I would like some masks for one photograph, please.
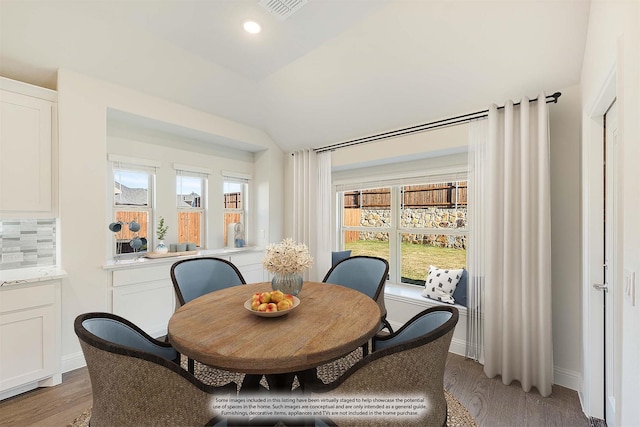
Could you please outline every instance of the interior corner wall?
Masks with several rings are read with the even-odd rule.
[[[253,188],[255,205],[253,222],[257,235],[257,246],[264,247],[270,243],[278,242],[283,238],[286,232],[285,228],[286,220],[287,185],[286,176],[286,160],[289,156],[278,149],[272,149],[254,154],[255,180]]]
[[[581,123],[580,104],[580,87],[577,85],[561,89],[562,94],[557,104],[549,104],[551,196],[551,248],[552,310],[554,382],[577,391],[582,383],[581,337],[582,325],[580,292],[581,288],[580,275],[580,130]]]

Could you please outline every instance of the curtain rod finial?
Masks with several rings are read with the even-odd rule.
[[[558,102],[558,98],[561,96],[561,92],[556,92],[551,96],[554,98],[553,102],[556,103]]]

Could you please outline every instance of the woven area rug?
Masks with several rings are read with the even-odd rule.
[[[209,367],[196,362],[195,367],[195,376],[203,382],[209,384],[219,386],[235,381],[237,384],[241,384],[245,374],[240,374],[221,370]],[[477,427],[477,424],[465,407],[451,394],[445,390],[448,411],[447,416],[447,427]],[[318,367],[318,377],[325,383],[331,382],[337,378],[361,357],[361,351],[359,348],[347,356],[334,362]],[[88,427],[88,422],[91,415],[90,407],[77,417],[68,427]],[[265,388],[269,388],[264,377],[261,383]],[[182,359],[182,365],[186,370],[186,359]],[[297,378],[292,386],[297,387]]]

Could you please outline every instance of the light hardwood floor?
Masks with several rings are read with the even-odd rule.
[[[446,389],[452,393],[467,409],[480,426],[518,426],[561,426],[565,427],[590,426],[590,421],[582,411],[577,392],[557,385],[553,385],[551,397],[543,398],[535,389],[528,394],[523,391],[519,382],[514,382],[506,387],[498,377],[491,379],[486,377],[480,364],[457,355],[450,354],[447,360],[444,383]]]
[[[457,355],[449,354],[445,376],[445,387],[465,405],[481,427],[506,426],[518,427],[535,426],[590,426],[589,421],[582,412],[576,391],[554,385],[551,397],[543,398],[535,391],[526,394],[517,382],[505,387],[499,378],[489,379],[484,376],[481,365]],[[0,402],[0,426],[9,427],[43,426],[49,427],[66,426],[84,410],[90,407],[92,403],[90,380],[86,368],[82,368],[63,375],[63,383],[55,387],[38,389]]]

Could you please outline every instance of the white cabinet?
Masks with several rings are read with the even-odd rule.
[[[56,120],[57,105],[55,92],[0,77],[0,218],[56,217],[56,190],[57,185],[56,160],[57,143]]]
[[[233,254],[228,259],[236,266],[243,276],[247,284],[250,283],[262,282],[266,280],[264,270],[261,261],[264,256],[264,251],[258,251],[256,252],[252,252]]]
[[[111,292],[112,312],[134,323],[150,335],[157,338],[166,334],[169,320],[175,310],[176,299],[170,275],[171,266],[180,259],[164,258],[144,261],[147,265],[136,264],[120,268],[115,264],[107,267],[112,270]],[[262,282],[266,280],[266,275],[261,263],[264,251],[248,251],[247,252],[205,254],[201,256],[213,256],[231,261],[239,269],[247,283]]]
[[[166,334],[168,322],[175,309],[175,294],[170,276],[170,269],[172,264],[163,264],[148,267],[118,270],[113,272],[112,289],[112,309],[113,313],[123,317],[137,325],[150,335],[157,338]]]
[[[0,400],[40,386],[49,386],[59,384],[61,380],[60,348],[61,340],[60,281],[56,280],[22,285],[14,285],[0,288]]]

